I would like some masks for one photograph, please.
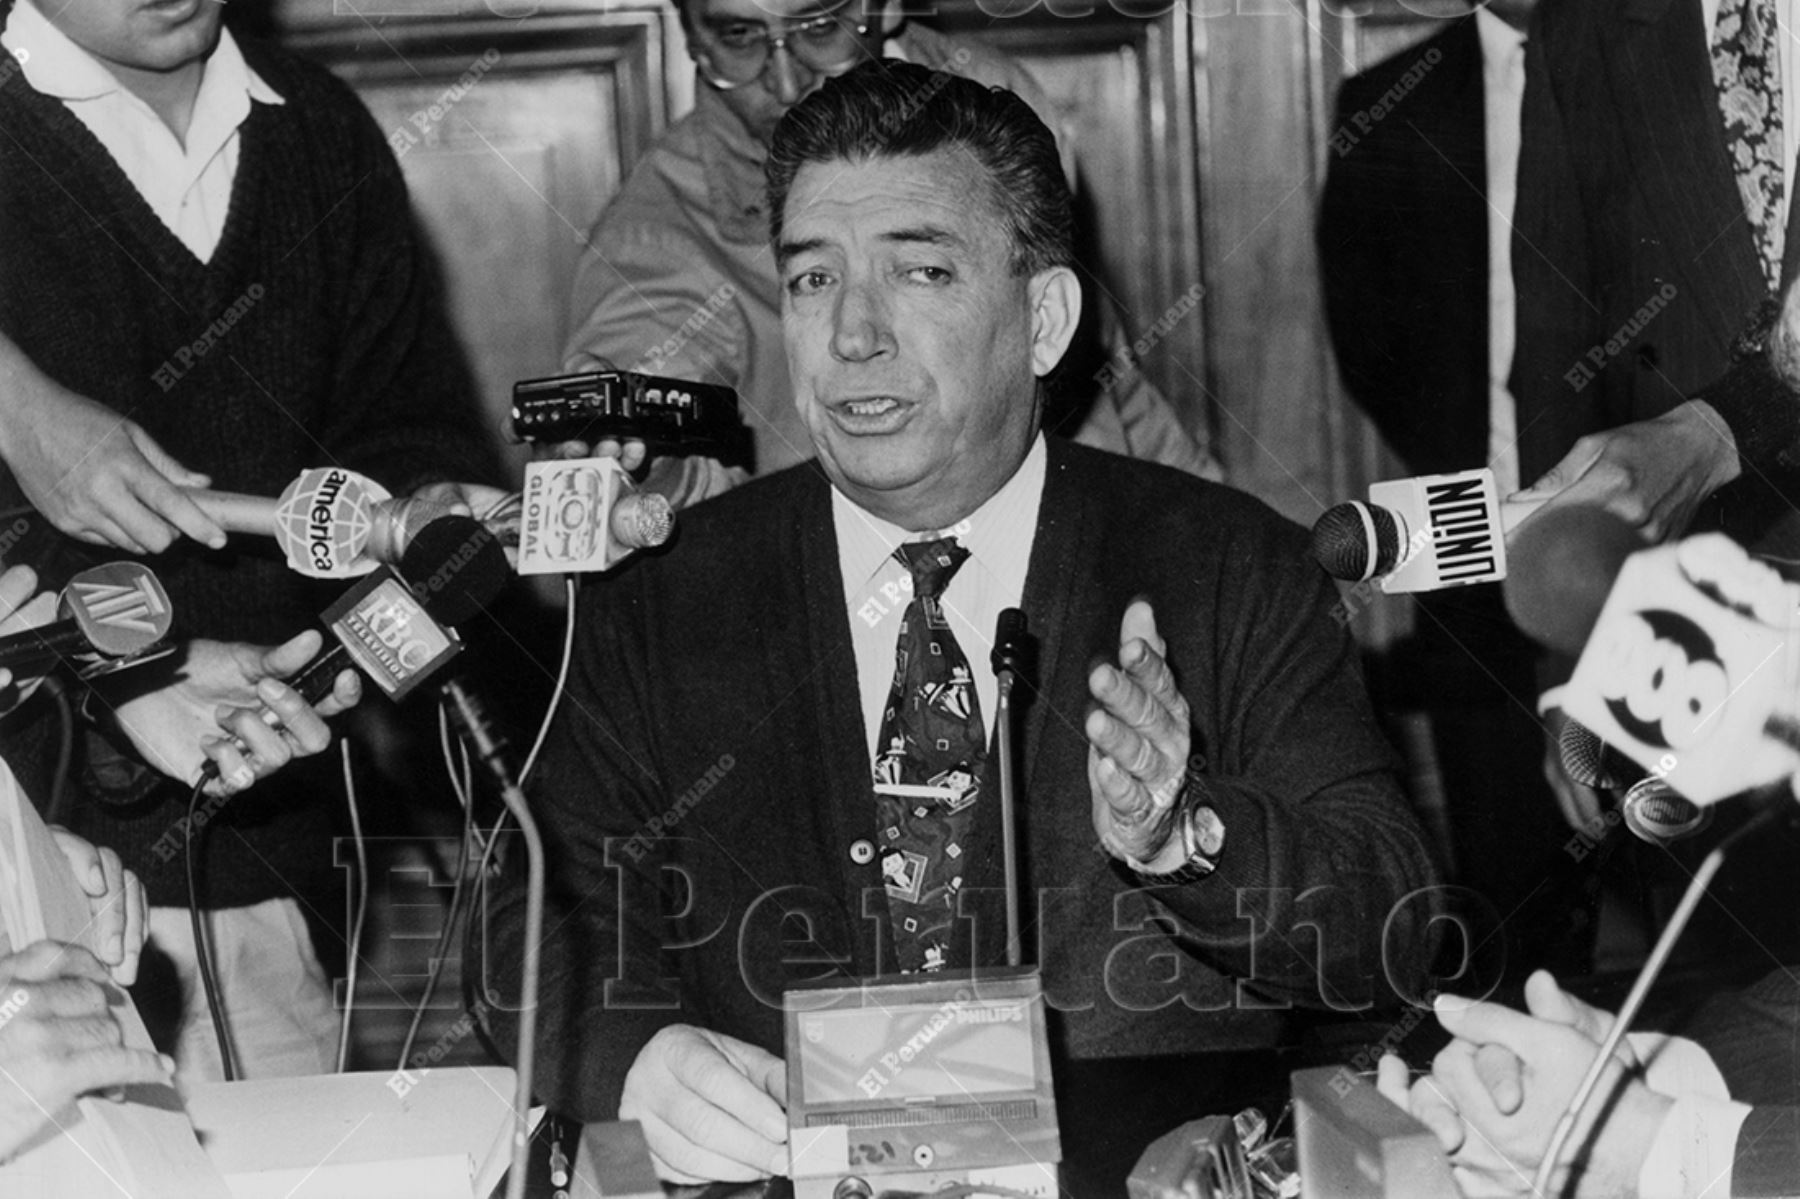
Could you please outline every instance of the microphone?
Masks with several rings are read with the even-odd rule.
[[[1552,509],[1519,533],[1512,550],[1516,568],[1505,582],[1503,592],[1507,611],[1521,630],[1541,644],[1570,657],[1581,655],[1614,581],[1627,558],[1646,547],[1646,542],[1624,521],[1596,505],[1576,505]]]
[[[277,542],[291,570],[312,578],[349,578],[368,573],[376,563],[364,555],[378,524],[392,521],[391,495],[375,481],[339,467],[307,469],[286,487],[278,499],[200,489],[188,489],[189,498],[227,532],[269,537]]]
[[[1029,632],[1027,618],[1022,610],[1008,607],[999,614],[990,662],[992,669],[1010,689],[1011,684],[1019,680],[1030,680],[1035,664],[1035,640]]]
[[[1619,801],[1619,813],[1627,829],[1640,839],[1654,845],[1665,845],[1699,833],[1711,823],[1713,808],[1696,805],[1655,774],[1647,774],[1634,762],[1610,746],[1578,720],[1566,720],[1559,738],[1559,751],[1563,767],[1574,781],[1598,789],[1625,792]]]
[[[1005,891],[1006,950],[1008,966],[1020,966],[1022,958],[1017,853],[1016,786],[1012,692],[1019,678],[1027,676],[1032,650],[1024,611],[1008,607],[1000,613],[989,661],[996,675],[998,701],[995,722],[997,739],[998,795],[1002,834],[1003,876]]]
[[[463,649],[453,627],[482,610],[502,589],[509,573],[505,556],[492,532],[471,517],[441,517],[421,530],[401,567],[413,585],[384,565],[352,587],[321,617],[337,641],[288,682],[309,703],[317,703],[328,694],[343,669],[358,668],[392,700],[401,701]]]
[[[423,527],[454,513],[454,505],[443,501],[393,496],[372,480],[341,468],[307,469],[277,499],[190,488],[187,493],[204,512],[227,531],[274,538],[292,571],[311,578],[351,578],[368,574],[381,564],[398,565]],[[526,470],[527,492],[497,509],[503,514],[484,520],[504,545],[520,546],[519,573],[557,573],[606,569],[634,551],[665,543],[674,529],[674,512],[666,496],[636,489],[614,459],[588,459],[530,464]]]
[[[1800,591],[1721,534],[1702,534],[1671,545],[1631,552],[1641,542],[1623,521],[1597,509],[1570,509],[1535,523],[1516,548],[1519,570],[1508,582],[1507,605],[1523,630],[1550,647],[1580,656],[1564,693],[1563,708],[1601,739],[1694,804],[1704,807],[1735,794],[1785,779],[1800,762],[1795,743],[1795,680],[1800,677],[1800,650],[1794,638]]]
[[[1656,845],[1665,845],[1697,834],[1710,826],[1715,808],[1699,806],[1677,792],[1664,779],[1650,774],[1631,786],[1620,801],[1620,812],[1627,829],[1641,840]]]
[[[535,461],[527,465],[517,525],[518,574],[547,574],[606,570],[633,552],[665,544],[674,530],[674,510],[665,496],[637,489],[614,458]]]
[[[1573,719],[1567,719],[1558,737],[1559,756],[1564,770],[1570,778],[1581,785],[1601,790],[1616,791],[1630,786],[1645,777],[1643,769],[1630,759],[1608,745],[1588,727]]]
[[[1372,484],[1368,502],[1352,501],[1329,508],[1312,527],[1312,555],[1332,577],[1347,581],[1364,582],[1379,577],[1382,590],[1389,594],[1433,590],[1504,579],[1507,568],[1507,536],[1545,501],[1512,502],[1499,499],[1491,469],[1475,470]]]
[[[172,625],[172,604],[155,574],[139,563],[119,562],[94,567],[76,574],[60,595],[57,621],[0,638],[0,666],[22,673],[38,672],[67,655],[88,660],[80,674],[87,678],[140,660],[160,648]]]

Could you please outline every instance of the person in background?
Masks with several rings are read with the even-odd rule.
[[[337,464],[370,476],[395,493],[459,499],[479,508],[500,493],[475,486],[495,468],[396,165],[379,129],[347,87],[318,67],[223,29],[223,4],[172,5],[144,0],[0,0],[0,43],[10,68],[0,82],[0,368],[1,511],[11,560],[32,563],[52,587],[98,556],[97,545],[145,553],[171,597],[190,675],[223,651],[225,668],[290,669],[295,652],[281,644],[335,598],[296,579],[268,546],[226,544],[173,488],[209,482],[224,490],[275,496],[304,468]],[[213,812],[199,853],[200,907],[209,915],[236,1058],[247,1077],[332,1069],[339,1023],[316,937],[338,935],[328,914],[338,908],[331,797],[341,792],[329,763],[311,761]],[[147,886],[153,947],[135,994],[149,1024],[191,1077],[217,1071],[216,1044],[196,986],[183,855],[166,851],[192,776],[173,782],[130,750],[128,705],[78,738],[69,821],[77,833],[114,848]],[[29,790],[41,793],[54,748],[47,721],[15,732],[11,756]],[[279,646],[272,657],[242,662],[230,645]]]
[[[1515,320],[1510,248],[1518,163],[1526,29],[1534,0],[1504,0],[1447,21],[1427,39],[1344,80],[1339,92],[1318,233],[1323,289],[1334,353],[1344,386],[1414,476],[1490,467],[1502,496],[1519,489],[1515,404],[1509,385]],[[1586,970],[1594,911],[1564,849],[1569,837],[1544,770],[1534,646],[1511,624],[1498,587],[1470,587],[1417,595],[1413,635],[1381,656],[1370,675],[1377,706],[1426,713],[1450,831],[1454,879],[1485,898],[1482,918],[1500,933],[1487,950],[1504,950],[1507,973],[1519,979],[1534,965]],[[1404,119],[1379,119],[1395,95],[1404,97]]]
[[[50,828],[89,904],[92,918],[80,946],[45,940],[13,947],[0,927],[0,991],[7,1017],[0,1021],[0,1163],[61,1121],[76,1097],[134,1084],[173,1081],[174,1060],[154,1052],[125,1047],[123,1030],[111,1010],[113,988],[133,985],[149,928],[148,904],[142,883],[113,849],[97,846],[61,827]],[[210,760],[219,766],[218,788],[242,789],[298,758],[322,752],[331,740],[325,720],[357,702],[360,692],[355,672],[344,672],[327,699],[315,708],[275,678],[225,670],[139,697],[134,709],[140,718],[123,722],[146,760],[162,764],[179,780],[190,781],[194,761]],[[0,571],[0,637],[45,624],[54,617],[55,596],[38,590],[36,576],[27,566]],[[40,679],[17,679],[0,667],[0,693],[9,707],[25,700]],[[229,667],[253,660],[253,647],[232,647],[245,652],[208,655],[206,662]],[[317,634],[307,633],[296,644],[309,655],[317,650]],[[5,788],[14,788],[11,772],[0,759]]]
[[[643,156],[591,231],[577,270],[564,366],[571,370],[618,368],[734,387],[752,435],[755,473],[766,473],[794,464],[814,451],[791,405],[792,386],[781,341],[777,268],[767,243],[764,171],[769,139],[782,114],[828,78],[884,54],[1007,88],[1026,98],[1053,129],[1056,118],[1040,89],[1018,65],[976,44],[905,21],[902,4],[821,3],[817,0],[682,0],[677,6],[699,80],[694,110],[671,126]],[[1108,303],[1092,306],[1099,319],[1079,336],[1106,361],[1086,364],[1091,377],[1059,379],[1066,398],[1051,415],[1076,441],[1219,479],[1203,429],[1186,422],[1129,358],[1128,341]],[[654,485],[680,503],[692,503],[749,477],[745,465],[682,457],[657,465]],[[641,446],[628,446],[624,463],[634,469],[643,461]],[[590,447],[572,442],[562,452],[579,457]]]

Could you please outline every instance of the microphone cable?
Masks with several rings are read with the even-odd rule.
[[[452,891],[442,929],[433,949],[422,994],[414,1009],[401,1049],[396,1070],[405,1071],[421,1024],[435,994],[461,911],[469,865],[471,844],[478,831],[473,812],[472,775],[466,743],[460,742],[461,772],[452,751],[450,725],[447,709],[441,702],[438,709],[440,740],[449,781],[462,809],[462,828],[454,872]]]
[[[66,687],[60,677],[53,673],[43,679],[41,689],[50,696],[58,711],[59,729],[58,749],[49,799],[45,814],[46,824],[61,824],[68,793],[68,781],[72,765],[75,730],[75,718]]]
[[[493,856],[510,813],[504,806],[484,835],[474,813],[472,773],[466,743],[459,740],[462,761],[460,779],[451,752],[447,699],[439,702],[440,739],[451,784],[465,815],[451,897],[444,924],[429,966],[423,994],[416,1007],[403,1046],[398,1068],[404,1070],[425,1013],[441,979],[441,973],[465,898],[469,900],[472,910],[481,910]],[[567,686],[577,625],[576,608],[579,575],[565,575],[565,627],[561,659],[551,698],[517,782],[522,789],[531,775]],[[481,851],[472,875],[469,869],[470,844],[479,844]],[[475,881],[472,897],[464,888],[470,876]]]
[[[518,775],[518,786],[523,789],[532,773],[548,734],[554,716],[566,691],[577,625],[578,574],[567,574],[565,578],[566,613],[565,636],[560,665],[552,696],[530,752]],[[490,827],[475,875],[477,882],[477,905],[482,900],[493,855],[510,814],[504,807]]]
[[[1724,861],[1725,854],[1741,840],[1772,822],[1785,806],[1784,789],[1771,789],[1772,796],[1756,797],[1763,805],[1742,825],[1727,835],[1708,853],[1690,883],[1619,1010],[1608,1033],[1555,1129],[1532,1182],[1532,1195],[1550,1196],[1549,1183],[1580,1116],[1589,1102],[1624,1035],[1631,1026],[1671,954],[1675,944]]]
[[[356,861],[356,889],[357,899],[349,941],[344,1008],[337,1059],[337,1072],[342,1073],[347,1069],[351,1027],[356,995],[360,949],[367,913],[369,886],[366,846],[361,826],[352,765],[349,739],[340,739],[341,761]]]
[[[199,904],[195,870],[195,819],[200,798],[207,783],[220,777],[218,765],[209,759],[204,765],[191,791],[187,809],[184,842],[185,869],[191,926],[197,967],[218,1044],[223,1080],[229,1083],[237,1079],[235,1064],[224,1020],[222,1001],[213,968],[210,943]]]

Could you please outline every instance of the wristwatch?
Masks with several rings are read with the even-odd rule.
[[[1177,803],[1179,807],[1176,822],[1184,853],[1183,862],[1172,871],[1154,872],[1139,860],[1127,858],[1126,862],[1140,883],[1151,886],[1179,885],[1195,882],[1208,876],[1215,870],[1225,840],[1225,826],[1214,808],[1207,804],[1192,801],[1185,786]]]

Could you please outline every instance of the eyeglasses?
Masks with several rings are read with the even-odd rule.
[[[836,14],[825,14],[800,21],[778,34],[760,22],[733,20],[699,24],[705,32],[694,61],[709,84],[723,91],[745,86],[762,76],[774,48],[781,48],[812,70],[825,75],[837,75],[854,65],[865,54],[864,41],[870,27],[865,22],[852,22]]]

